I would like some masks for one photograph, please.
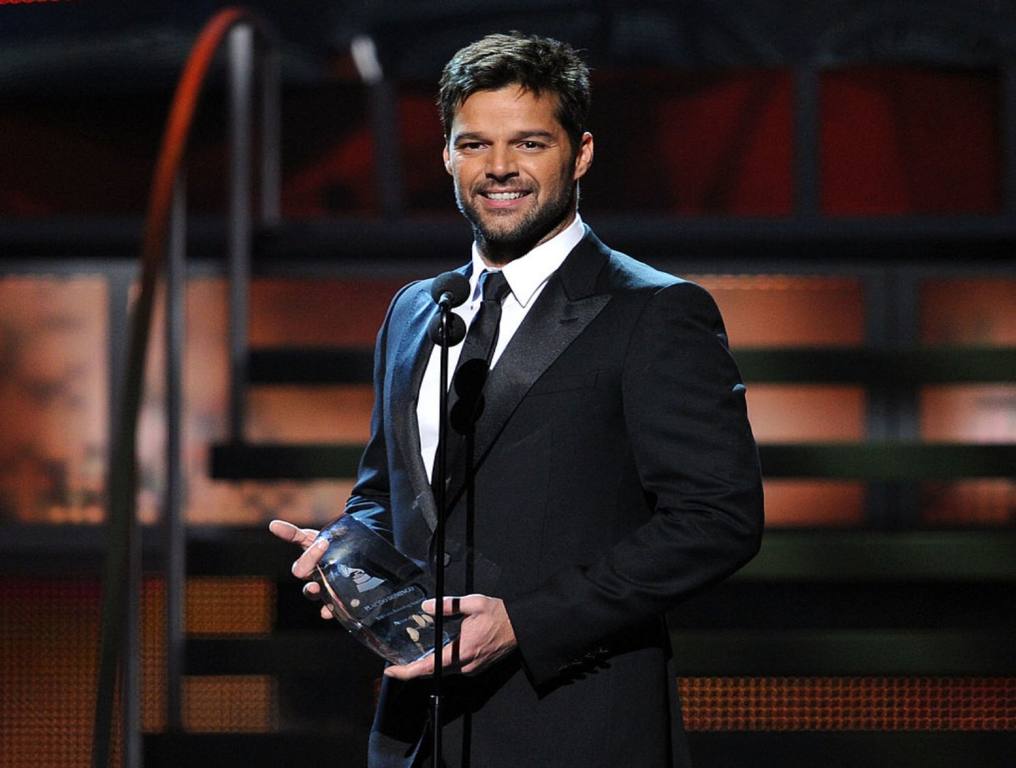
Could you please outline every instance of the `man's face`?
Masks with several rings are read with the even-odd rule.
[[[575,184],[588,170],[593,154],[592,135],[584,134],[577,151],[573,151],[569,137],[555,115],[557,96],[543,92],[539,97],[513,85],[497,90],[476,92],[466,99],[455,114],[444,151],[445,167],[453,177],[457,203],[461,211],[472,224],[481,253],[494,264],[502,264],[525,253],[536,245],[551,238],[570,223],[575,207]]]

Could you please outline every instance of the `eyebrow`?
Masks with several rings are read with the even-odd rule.
[[[513,142],[527,138],[542,138],[554,140],[556,137],[553,132],[541,129],[532,129],[534,130],[520,131],[516,132],[512,137]],[[481,132],[464,132],[455,136],[455,143],[475,141],[487,141],[486,137]]]

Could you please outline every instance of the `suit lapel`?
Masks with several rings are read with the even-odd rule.
[[[436,511],[420,449],[420,437],[418,420],[416,414],[418,398],[423,376],[434,347],[427,331],[431,321],[438,309],[430,297],[429,290],[420,290],[413,299],[414,303],[406,332],[402,336],[395,358],[395,369],[391,377],[390,407],[389,411],[392,422],[392,429],[410,479],[417,510],[424,517],[431,529],[436,525]]]
[[[428,328],[438,310],[430,295],[431,281],[422,282],[414,297],[406,332],[402,337],[397,350],[390,394],[392,429],[409,476],[414,496],[413,509],[423,517],[432,532],[437,523],[437,508],[420,450],[420,438],[417,406],[423,378],[435,344],[429,337]],[[470,264],[456,270],[468,278],[470,271]]]
[[[584,330],[609,302],[609,293],[595,293],[596,278],[607,261],[609,250],[587,229],[586,238],[576,247],[549,281],[507,346],[491,372],[484,391],[484,409],[476,425],[475,464],[480,464],[509,419],[534,383]],[[462,488],[455,488],[449,496],[456,499]]]

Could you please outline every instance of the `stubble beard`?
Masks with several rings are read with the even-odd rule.
[[[471,224],[475,241],[482,255],[492,264],[504,265],[526,254],[550,233],[559,228],[577,207],[577,182],[570,182],[560,195],[540,206],[530,210],[514,225],[507,221],[501,222],[496,214],[485,220],[475,206],[467,201],[458,188],[455,189],[456,202],[460,211]]]

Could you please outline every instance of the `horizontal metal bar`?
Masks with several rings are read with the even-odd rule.
[[[681,603],[670,614],[671,629],[708,630],[764,630],[776,632],[792,630],[923,629],[975,630],[1008,628],[1016,636],[1016,601],[1011,599],[1013,580],[978,580],[960,581],[909,579],[903,568],[893,577],[835,581],[829,572],[817,574],[813,577],[781,581],[732,578]],[[283,605],[293,626],[312,627],[316,613],[308,611],[307,601],[288,579],[277,584],[277,598],[281,617]]]
[[[1012,768],[1016,737],[1013,732],[953,731],[946,732],[908,731],[865,732],[861,731],[781,731],[775,732],[753,731],[701,731],[688,733],[691,752],[696,765],[730,768],[747,765],[753,768],[788,768],[798,766],[821,766],[825,768],[872,768],[878,766],[897,768],[955,768],[960,765],[975,768]]]
[[[1011,630],[956,631],[952,630],[870,630],[676,630],[671,633],[677,675],[704,676],[825,676],[856,675],[899,676],[974,675],[1003,676],[1016,674],[1016,654],[1013,650]],[[188,674],[214,675],[313,673],[330,664],[330,674],[370,677],[382,666],[365,651],[353,650],[355,643],[336,626],[336,632],[292,632],[257,638],[188,639],[186,656]]]
[[[927,269],[964,273],[987,267],[1011,275],[1013,246],[1016,241],[1016,220],[1011,216],[897,217],[797,219],[777,218],[588,215],[588,222],[606,243],[643,259],[674,263],[708,262],[715,257],[743,262],[747,272],[768,271],[766,266],[801,259],[812,262],[810,273],[822,273],[828,264],[844,261],[857,267],[881,268],[888,264],[909,264]],[[405,216],[391,221],[362,216],[286,222],[259,230],[255,238],[256,260],[261,263],[324,262],[343,270],[355,265],[368,270],[391,261],[412,269],[419,260],[439,259],[444,265],[468,261],[470,231],[460,218],[451,213],[445,217]],[[27,221],[0,219],[0,250],[6,258],[96,257],[133,253],[143,226],[139,218],[92,219],[65,217]],[[225,221],[217,216],[193,217],[189,227],[188,253],[220,260],[227,230]],[[722,261],[707,271],[723,270]]]
[[[333,716],[328,718],[327,727],[305,732],[239,733],[147,733],[144,738],[144,768],[220,768],[224,766],[300,766],[332,763],[351,766],[365,765],[367,760],[367,733],[370,724]],[[373,711],[368,696],[360,702],[365,714]],[[335,703],[322,709],[324,715],[334,715]],[[340,761],[334,760],[335,756],[342,756]]]
[[[373,349],[368,347],[354,348],[265,348],[251,350],[249,357],[249,380],[251,384],[369,384],[373,376]]]
[[[1016,476],[1016,444],[948,444],[881,442],[842,444],[764,444],[759,447],[764,475],[768,477],[886,480],[952,479]],[[355,477],[362,446],[346,444],[245,444],[218,444],[211,449],[211,476],[217,479],[301,480]]]
[[[384,665],[382,660],[360,644],[335,623],[332,632],[278,632],[270,636],[256,637],[190,638],[186,645],[187,673],[193,675],[221,675],[325,673],[322,667],[327,667],[327,675],[353,680],[371,680],[380,675]]]
[[[916,349],[810,348],[768,348],[734,349],[734,355],[745,381],[791,383],[858,383],[867,385],[915,386],[929,383],[1016,382],[1016,347],[941,347]]]
[[[776,582],[869,583],[898,581],[954,583],[1001,582],[1016,581],[1016,532],[1012,529],[956,530],[893,532],[857,530],[791,530],[772,528],[765,533],[760,553],[732,579],[736,582]],[[94,525],[6,525],[0,526],[0,574],[28,574],[59,578],[97,572],[105,546],[104,530]],[[265,527],[189,526],[187,558],[191,575],[258,575],[286,579],[295,549],[272,536]],[[145,536],[145,566],[157,564],[161,555],[155,536]]]
[[[1007,383],[1016,381],[1016,347],[944,347],[898,350],[853,348],[759,348],[735,349],[734,354],[744,379],[749,382],[798,383],[812,384],[855,383],[870,386],[904,386],[937,383]],[[299,348],[257,348],[250,353],[250,375],[252,384],[335,384],[370,383],[373,373],[373,351],[371,347]]]
[[[235,480],[248,479],[271,480],[289,479],[294,480],[341,479],[355,476],[363,449],[363,445],[333,444],[237,444],[212,445],[210,460],[210,473],[213,478],[221,480]]]
[[[869,768],[888,765],[894,768],[953,768],[967,764],[973,768],[1011,768],[1016,739],[1012,731],[764,731],[693,731],[686,727],[690,750],[696,765],[729,768],[748,765],[752,768],[786,768],[796,766],[822,766],[826,768]],[[219,768],[224,765],[302,765],[320,763],[323,756],[342,755],[342,765],[366,764],[366,728],[359,722],[331,719],[327,729],[265,733],[151,733],[144,735],[145,768]]]
[[[760,553],[733,578],[739,579],[769,581],[812,579],[841,582],[876,581],[899,579],[960,582],[986,580],[1016,580],[1016,530],[875,532],[871,531],[799,531],[771,529],[765,533]]]
[[[1016,674],[1016,661],[1011,630],[985,631],[921,630],[795,630],[779,632],[768,630],[746,630],[702,631],[676,630],[671,633],[677,675],[740,676],[874,675],[879,676],[993,675],[1002,676]]]
[[[764,444],[759,447],[764,475],[768,477],[817,478],[872,480],[953,480],[967,478],[1016,477],[1016,444],[953,444],[880,442],[845,444]]]
[[[1011,259],[1016,223],[1009,217],[825,219],[778,219],[590,216],[587,220],[601,238],[611,246],[663,267],[692,263],[711,264],[712,259],[722,260],[705,269],[710,272],[722,271],[724,259],[742,260],[748,273],[758,270],[753,263],[770,264],[796,259],[812,260],[812,272],[821,273],[826,262],[846,261],[857,267],[883,268],[888,264],[914,262],[926,268],[936,261],[969,270],[977,260],[996,261],[1011,274]],[[404,254],[408,259],[442,257],[449,265],[467,261],[469,232],[458,219],[397,219],[387,224],[380,219],[334,219],[283,225],[259,238],[258,253],[262,259],[340,258],[344,255],[374,261]]]
[[[822,239],[849,236],[863,239],[914,238],[927,240],[956,239],[1002,240],[1016,238],[1016,222],[1008,213],[977,215],[830,216],[817,219],[802,219],[794,217],[710,216],[593,213],[588,215],[589,223],[598,230],[641,231],[654,238],[662,234],[682,238],[706,236],[723,240],[745,240],[771,236],[794,239]],[[453,211],[443,216],[414,214],[410,212],[394,221],[362,214],[328,216],[305,220],[286,220],[266,230],[281,244],[294,235],[294,242],[306,241],[308,237],[318,241],[339,242],[342,236],[355,233],[362,237],[387,232],[401,236],[412,231],[435,234],[443,232],[469,236],[469,229]],[[0,216],[0,243],[7,245],[39,243],[62,243],[73,245],[74,240],[124,242],[142,235],[143,216],[57,216],[25,218]],[[226,220],[221,216],[207,214],[194,217],[195,233],[211,235],[217,230],[221,240],[225,235]]]

